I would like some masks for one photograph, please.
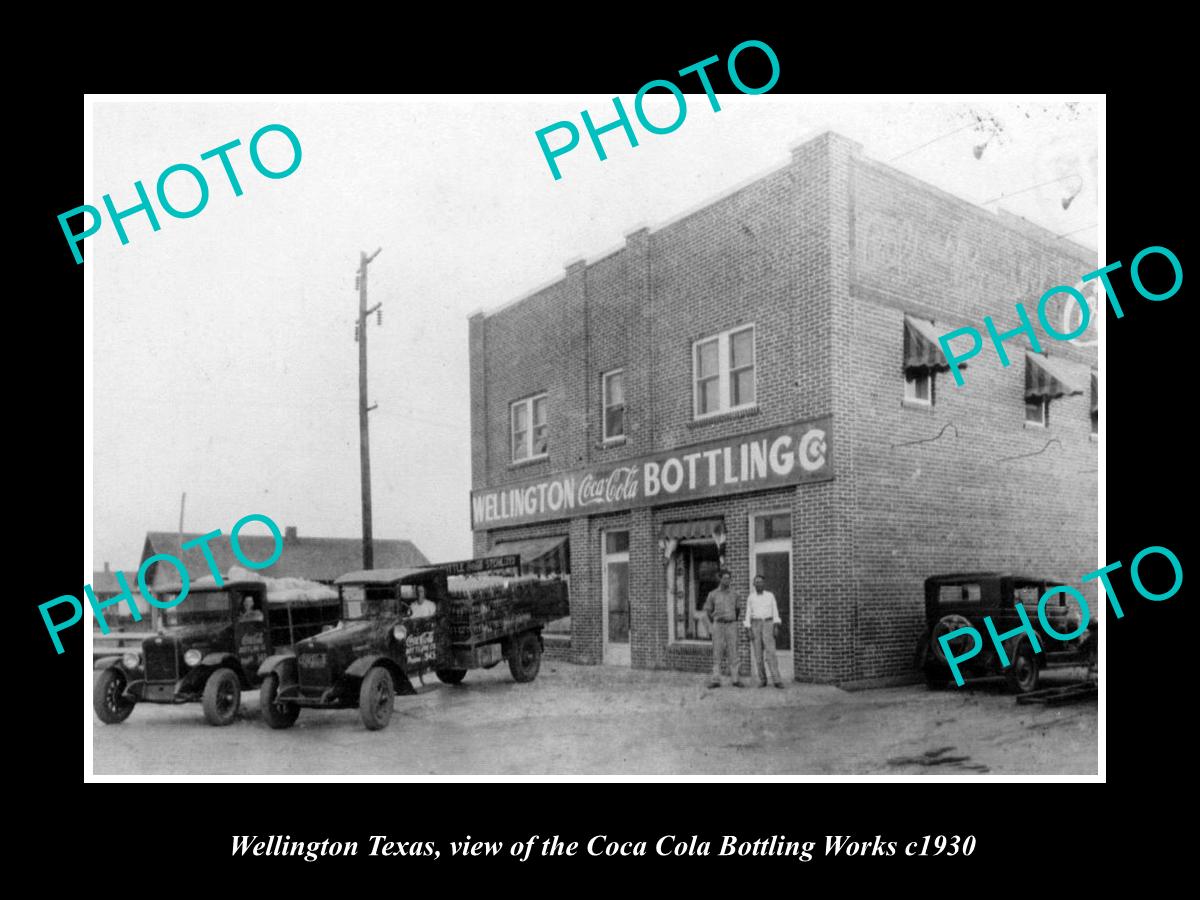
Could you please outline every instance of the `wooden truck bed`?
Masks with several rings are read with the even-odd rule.
[[[450,607],[448,616],[452,644],[469,646],[494,640],[528,630],[570,614],[567,583],[556,579],[542,579],[530,576],[510,578],[485,576],[465,578],[449,578]]]

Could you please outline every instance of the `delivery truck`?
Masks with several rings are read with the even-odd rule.
[[[336,627],[297,643],[293,649],[267,658],[259,669],[262,716],[271,728],[284,729],[294,724],[302,708],[329,709],[357,707],[367,730],[385,729],[391,718],[395,696],[416,693],[409,679],[431,671],[444,683],[459,685],[470,669],[490,668],[506,660],[515,682],[531,682],[538,674],[543,647],[541,632],[546,623],[569,614],[568,584],[561,579],[519,575],[520,556],[511,555],[414,568],[364,570],[348,573],[335,580],[342,602],[342,618]]]

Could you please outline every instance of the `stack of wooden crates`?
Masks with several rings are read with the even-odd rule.
[[[507,577],[481,575],[477,576],[452,576],[447,580],[450,597],[449,619],[452,643],[480,643],[523,631],[539,624],[569,615],[568,583],[555,578],[547,579],[531,576]]]

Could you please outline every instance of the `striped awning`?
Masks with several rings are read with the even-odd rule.
[[[710,518],[681,522],[665,523],[663,527],[663,538],[675,540],[704,539],[712,539],[716,533],[723,533],[725,528],[723,518]]]
[[[554,536],[550,537],[498,542],[494,546],[490,555],[519,554],[521,559],[521,573],[542,575],[557,574],[566,575],[570,574],[570,561],[568,536]]]
[[[1098,372],[1094,370],[1091,373],[1091,411],[1094,413],[1098,412]]]
[[[1026,351],[1026,399],[1042,398],[1053,399],[1060,397],[1082,394],[1085,390],[1082,371],[1077,367],[1056,358],[1052,358]]]
[[[906,315],[904,321],[904,368],[907,373],[916,370],[931,371],[946,371],[950,369],[939,342],[939,333],[933,322]],[[960,363],[960,368],[965,367],[965,363]]]

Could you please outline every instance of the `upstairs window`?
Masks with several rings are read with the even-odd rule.
[[[935,404],[936,373],[950,370],[938,340],[939,330],[934,322],[913,316],[905,315],[904,322],[903,344],[904,404],[931,407]]]
[[[625,434],[625,406],[623,380],[623,370],[618,369],[602,375],[602,395],[603,440],[608,441],[623,438]]]
[[[1049,426],[1049,413],[1050,399],[1045,397],[1026,398],[1025,405],[1025,420],[1027,424],[1043,427]]]
[[[756,401],[755,355],[755,326],[749,325],[728,331],[697,341],[694,346],[694,418],[701,418],[727,412],[753,407]]]
[[[1094,370],[1091,374],[1091,434],[1098,435],[1098,373]]]
[[[547,457],[548,452],[547,396],[542,394],[511,403],[511,441],[513,462],[519,462]]]
[[[916,370],[905,376],[904,399],[906,403],[915,405],[934,406],[934,389],[935,377],[934,373],[928,370]]]

